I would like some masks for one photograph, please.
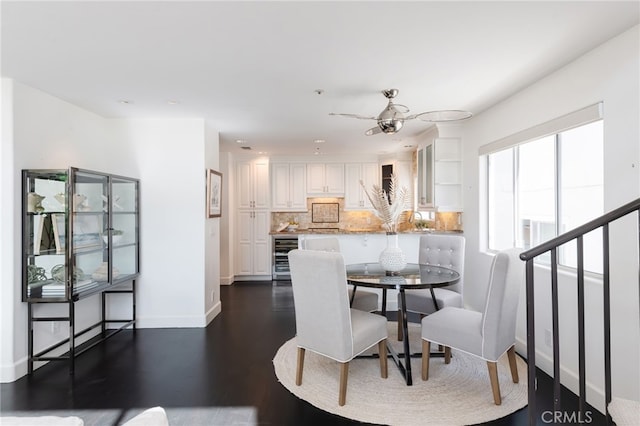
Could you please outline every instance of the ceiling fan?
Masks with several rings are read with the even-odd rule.
[[[444,122],[468,119],[472,116],[471,112],[460,110],[444,110],[430,111],[406,116],[403,114],[409,113],[409,108],[404,105],[393,103],[393,100],[399,92],[398,89],[389,89],[387,90],[382,90],[382,94],[388,99],[388,104],[384,110],[376,117],[372,116],[365,116],[354,114],[332,113],[328,115],[333,115],[361,119],[377,120],[377,126],[367,130],[364,134],[368,136],[380,133],[395,134],[402,128],[405,121],[412,120],[417,118],[423,121],[430,122]]]

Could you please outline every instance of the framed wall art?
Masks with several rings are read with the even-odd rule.
[[[207,217],[212,218],[221,217],[222,186],[222,174],[219,172],[212,169],[207,169],[206,201],[207,205]]]

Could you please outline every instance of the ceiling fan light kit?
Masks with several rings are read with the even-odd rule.
[[[430,111],[407,116],[403,115],[409,112],[409,108],[404,105],[393,103],[393,99],[398,95],[398,89],[388,89],[380,91],[388,100],[388,105],[377,117],[363,116],[355,114],[331,113],[328,115],[337,115],[351,118],[376,120],[378,125],[364,132],[368,136],[380,133],[391,134],[397,133],[403,126],[405,121],[418,118],[422,121],[429,122],[444,122],[465,120],[473,116],[472,112],[461,110],[444,110]]]

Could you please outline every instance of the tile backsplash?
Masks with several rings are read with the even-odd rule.
[[[360,231],[367,230],[377,232],[382,230],[382,222],[373,211],[358,211],[344,210],[344,198],[307,198],[307,212],[272,212],[271,217],[271,229],[276,230],[279,224],[293,222],[298,224],[300,229],[319,228],[325,229],[336,228],[347,231]],[[437,230],[462,230],[461,212],[437,212],[433,226]],[[415,226],[410,221],[412,211],[405,211],[399,227],[400,231],[412,230]],[[326,209],[321,206],[316,206],[316,222],[313,221],[313,203],[320,204],[327,203]],[[336,223],[331,204],[339,203]],[[324,217],[329,222],[318,222],[318,216]]]

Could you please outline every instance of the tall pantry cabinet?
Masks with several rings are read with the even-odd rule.
[[[268,159],[257,159],[255,160],[239,160],[236,164],[236,189],[235,194],[237,202],[237,214],[235,272],[236,277],[256,278],[260,276],[271,277],[270,260],[271,253],[270,240],[270,224],[269,169]]]

